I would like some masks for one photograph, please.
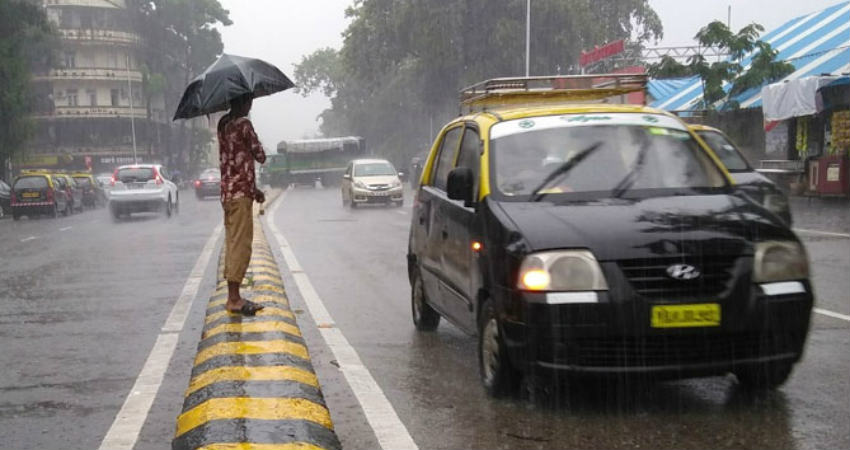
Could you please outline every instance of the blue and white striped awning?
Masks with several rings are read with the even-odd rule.
[[[790,62],[797,69],[784,80],[793,80],[804,77],[825,74],[840,74],[850,72],[850,1],[845,1],[823,10],[793,19],[776,29],[760,37],[779,52],[776,59]],[[672,111],[684,111],[696,109],[703,96],[701,80],[697,77],[682,80],[682,87],[663,98],[657,98],[651,106]],[[733,99],[743,108],[762,107],[761,88],[756,88],[742,93]],[[755,53],[751,53],[742,60],[743,68],[748,68]],[[724,86],[728,93],[730,85]]]

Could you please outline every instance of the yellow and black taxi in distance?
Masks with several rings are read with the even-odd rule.
[[[61,211],[66,216],[72,211],[73,205],[71,194],[63,183],[64,179],[58,181],[53,174],[47,171],[31,170],[25,170],[12,182],[11,201],[13,220],[19,220],[22,216],[33,217],[37,215],[45,215],[57,217]]]
[[[813,303],[806,250],[785,222],[738,191],[721,163],[676,116],[644,106],[599,103],[645,90],[645,76],[590,76],[490,80],[463,91],[462,105],[470,111],[443,127],[427,158],[414,204],[408,254],[412,317],[417,330],[435,330],[442,316],[478,339],[478,360],[482,382],[491,396],[513,391],[523,375],[640,375],[655,379],[706,376],[733,372],[744,385],[772,388],[783,383],[802,354]]]
[[[94,208],[106,205],[106,196],[103,188],[100,182],[90,172],[74,172],[69,174],[74,180],[82,192],[82,204],[87,207]]]

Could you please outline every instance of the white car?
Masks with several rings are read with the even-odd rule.
[[[170,174],[162,165],[154,164],[136,164],[118,167],[115,171],[110,182],[109,207],[112,216],[117,220],[126,215],[139,212],[162,212],[168,217],[177,212],[179,205],[179,192],[177,186],[170,179]]]
[[[361,204],[375,203],[386,204],[392,203],[396,206],[403,206],[404,190],[400,175],[389,161],[380,159],[360,159],[353,161],[349,164],[343,177],[342,188],[342,198],[343,206],[354,208]]]

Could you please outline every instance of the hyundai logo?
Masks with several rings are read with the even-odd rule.
[[[701,276],[701,272],[694,266],[686,264],[676,264],[668,267],[666,271],[669,276],[674,279],[686,281],[689,280],[693,280]]]

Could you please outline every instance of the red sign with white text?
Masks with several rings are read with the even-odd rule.
[[[583,67],[607,58],[625,52],[625,40],[621,39],[604,45],[600,47],[596,47],[592,50],[586,52],[582,52],[580,56],[580,66]]]

